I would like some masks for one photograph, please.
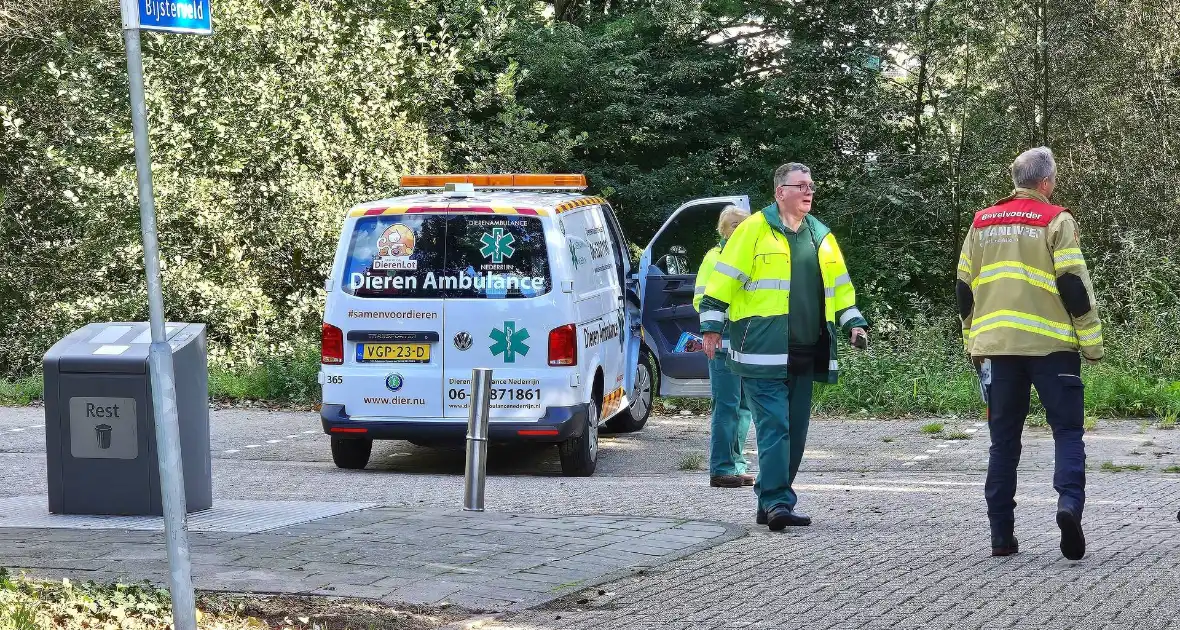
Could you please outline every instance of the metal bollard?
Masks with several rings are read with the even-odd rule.
[[[492,370],[487,368],[474,368],[472,375],[472,386],[469,407],[466,460],[464,502],[464,511],[484,511],[484,496],[486,477],[486,466],[492,379]]]

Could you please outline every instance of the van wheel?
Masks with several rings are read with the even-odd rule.
[[[601,387],[597,385],[589,407],[587,419],[587,425],[584,429],[581,436],[569,439],[559,444],[559,453],[563,475],[573,477],[585,477],[593,475],[596,468],[598,453],[598,426],[602,401]]]
[[[653,405],[655,386],[654,372],[650,354],[645,348],[640,355],[634,389],[630,398],[630,406],[609,420],[606,425],[612,432],[623,433],[635,432],[641,430],[645,425],[649,417]]]
[[[371,454],[373,443],[372,439],[343,438],[336,436],[331,436],[331,449],[334,463],[338,467],[344,469],[365,469]]]

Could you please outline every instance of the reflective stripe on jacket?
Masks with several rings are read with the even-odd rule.
[[[700,311],[700,305],[705,292],[708,281],[714,270],[715,265],[725,245],[726,241],[722,240],[719,245],[714,247],[707,252],[696,276],[693,304],[695,310]],[[728,341],[729,337],[727,325],[721,331],[723,341]],[[723,343],[723,349],[728,350],[728,343]]]

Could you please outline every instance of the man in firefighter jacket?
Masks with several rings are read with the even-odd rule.
[[[742,222],[726,243],[708,280],[699,309],[706,354],[711,358],[720,346],[722,329],[729,331],[728,367],[742,378],[741,387],[754,417],[758,449],[759,474],[754,488],[758,501],[756,521],[777,532],[785,527],[810,525],[811,518],[795,510],[797,496],[792,486],[804,452],[810,414],[813,381],[835,383],[838,377],[837,340],[866,338],[867,323],[856,306],[855,293],[842,255],[830,230],[810,214],[815,190],[809,167],[793,162],[777,169],[774,176],[776,202]]]
[[[1042,146],[1022,153],[1011,166],[1015,192],[976,215],[963,245],[958,265],[956,294],[966,350],[984,375],[990,371],[990,384],[986,384],[991,442],[985,493],[991,530],[992,556],[1006,556],[1019,551],[1014,532],[1015,495],[1023,426],[1030,406],[1030,385],[1036,387],[1055,441],[1054,487],[1059,494],[1056,521],[1061,531],[1060,549],[1065,558],[1077,561],[1085,555],[1085,542],[1081,522],[1085,499],[1085,456],[1083,440],[1083,385],[1080,375],[1081,357],[1093,362],[1103,358],[1102,332],[1090,277],[1080,246],[1077,223],[1067,209],[1048,203],[1056,183],[1056,166],[1052,151]]]

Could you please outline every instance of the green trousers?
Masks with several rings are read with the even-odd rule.
[[[758,449],[759,474],[754,489],[761,509],[768,510],[778,505],[785,505],[793,509],[798,501],[792,486],[804,453],[811,409],[813,373],[808,370],[805,374],[792,375],[785,379],[742,378],[743,393],[753,415]]]
[[[712,398],[712,411],[710,453],[710,476],[741,475],[747,471],[748,463],[743,452],[747,437],[752,424],[752,415],[742,395],[742,379],[728,368],[724,351],[718,351],[709,363],[710,382]]]

